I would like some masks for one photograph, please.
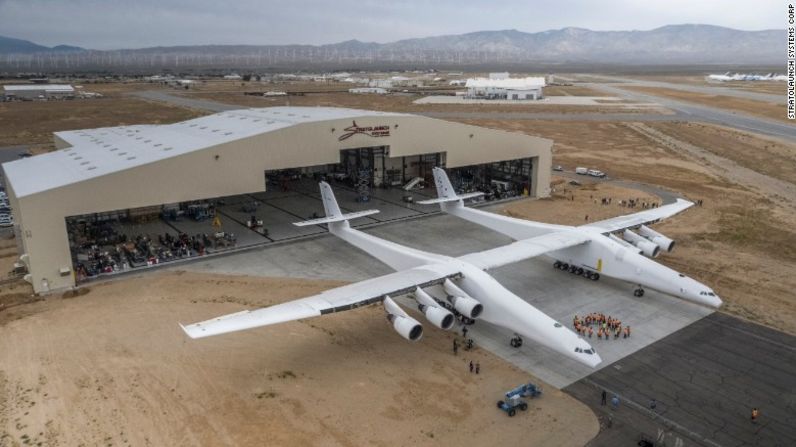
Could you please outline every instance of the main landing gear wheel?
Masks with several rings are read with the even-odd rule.
[[[522,346],[523,342],[523,340],[520,336],[515,334],[515,335],[510,341],[510,346],[514,348],[518,348]]]
[[[599,280],[600,276],[599,273],[591,272],[589,275],[589,279],[595,281]]]
[[[645,292],[644,289],[640,288],[634,290],[634,296],[639,297],[643,297]]]
[[[555,261],[553,265],[555,269],[561,269],[561,264],[563,264],[559,261]]]

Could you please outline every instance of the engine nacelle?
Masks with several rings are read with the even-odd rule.
[[[477,319],[483,311],[483,305],[478,301],[473,298],[465,296],[453,296],[451,299],[452,304],[457,311],[463,315],[471,319]]]
[[[419,309],[430,323],[439,328],[444,330],[448,330],[452,328],[455,322],[455,316],[449,311],[440,307],[436,301],[427,293],[418,287],[414,292],[414,296],[418,304]]]
[[[674,249],[675,241],[652,229],[643,225],[639,229],[640,235],[644,237],[659,246],[663,250],[670,252]]]
[[[389,296],[385,296],[383,303],[388,319],[397,333],[406,339],[412,341],[417,341],[421,339],[423,334],[423,330],[422,326],[419,322],[412,318],[392,300]]]
[[[449,300],[456,311],[471,319],[475,319],[479,317],[483,311],[483,305],[478,301],[468,295],[451,281],[447,278],[443,284],[443,287],[447,294],[450,295]]]
[[[629,230],[625,230],[623,234],[623,238],[641,250],[644,255],[651,258],[657,257],[660,251],[660,247],[656,244],[648,240]]]
[[[447,310],[434,306],[427,306],[422,304],[418,305],[428,321],[436,327],[444,330],[448,330],[452,328],[455,322],[455,318],[453,314]]]

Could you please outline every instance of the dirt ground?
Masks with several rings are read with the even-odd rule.
[[[527,105],[513,104],[413,104],[414,100],[418,99],[419,95],[402,94],[380,95],[341,93],[312,93],[301,96],[292,96],[272,98],[247,95],[234,92],[214,93],[192,92],[182,92],[183,95],[194,98],[206,99],[249,107],[300,106],[322,106],[355,108],[371,110],[413,113],[426,112],[452,112],[456,111],[479,112],[507,112],[558,113],[657,113],[661,110],[647,107],[583,106],[540,104]]]
[[[276,446],[509,445],[582,446],[599,432],[597,420],[589,408],[568,395],[545,385],[543,397],[531,401],[529,411],[510,419],[494,405],[508,388],[536,379],[480,349],[455,356],[449,351],[454,335],[427,327],[422,341],[410,344],[389,327],[379,306],[374,306],[324,317],[198,340],[187,339],[177,325],[308,295],[335,286],[336,282],[223,276],[177,272],[164,272],[92,286],[77,297],[53,297],[0,311],[0,445],[92,446],[97,445],[263,445]],[[470,374],[467,366],[470,359],[481,364],[481,375]]]
[[[786,200],[736,182],[735,173],[719,169],[704,159],[696,158],[653,140],[636,129],[637,123],[618,123],[527,121],[467,120],[472,124],[523,132],[554,139],[554,164],[560,164],[570,171],[580,165],[599,169],[614,177],[658,185],[684,194],[692,200],[702,199],[705,203],[655,227],[678,242],[674,253],[659,256],[658,260],[713,287],[725,302],[723,311],[792,333],[796,333],[796,303],[792,291],[796,289],[796,231],[791,223],[796,219],[796,210]],[[561,199],[537,201],[534,205],[518,202],[508,209],[512,214],[537,220],[582,222],[586,213],[596,216],[594,209],[584,210],[585,197],[615,194],[596,186],[594,191],[581,188],[574,203]],[[780,154],[783,164],[796,165],[796,143],[776,142],[750,135],[737,139],[722,135],[720,129],[705,129],[706,139],[698,139],[699,130],[693,131],[693,139],[702,147],[724,153],[721,147],[752,152],[765,147]],[[751,156],[737,159],[743,167],[759,170],[759,164]],[[674,137],[680,137],[678,126],[667,130]],[[692,138],[688,131],[683,138]]]
[[[676,100],[690,102],[718,108],[730,110],[752,115],[760,116],[785,122],[792,123],[787,117],[787,110],[785,104],[785,97],[782,98],[782,104],[775,104],[767,102],[721,95],[715,95],[664,88],[653,87],[625,86],[626,89],[652,94]]]
[[[744,166],[752,166],[758,171],[776,178],[796,184],[796,150],[793,144],[788,144],[778,139],[754,135],[715,125],[685,122],[671,122],[669,123],[647,123],[646,125],[677,137],[692,144],[700,145],[710,151],[734,161]]]
[[[78,100],[6,102],[0,103],[0,146],[25,145],[35,145],[38,152],[47,151],[53,148],[53,132],[68,130],[136,124],[156,124],[177,122],[204,115],[204,113],[165,104],[146,101],[129,97],[109,97],[105,98]]]
[[[570,225],[581,225],[591,222],[610,218],[639,211],[639,208],[633,209],[620,205],[619,201],[626,202],[631,199],[636,200],[641,203],[661,203],[660,198],[651,194],[606,183],[602,184],[581,180],[582,186],[573,186],[568,182],[572,179],[554,176],[551,182],[553,190],[550,199],[538,200],[522,200],[510,203],[502,207],[500,212],[511,217],[516,217],[557,224]],[[601,199],[611,198],[611,205],[603,205]]]

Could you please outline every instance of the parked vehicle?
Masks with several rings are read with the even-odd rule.
[[[555,165],[553,168],[554,171],[563,171],[563,167],[560,165]]]
[[[584,167],[576,167],[575,172],[576,174],[581,175],[587,175],[588,173],[588,168]]]
[[[588,175],[595,177],[602,178],[606,176],[606,174],[599,170],[594,169],[590,169],[589,171],[588,169]]]

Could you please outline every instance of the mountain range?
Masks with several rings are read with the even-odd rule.
[[[46,47],[24,40],[0,37],[0,54],[5,55],[0,67],[15,64],[20,70],[26,65],[57,69],[141,67],[162,68],[207,68],[320,67],[331,68],[340,67],[361,68],[380,66],[483,66],[542,64],[664,65],[695,64],[703,65],[720,64],[729,65],[780,64],[784,53],[785,30],[745,31],[710,25],[670,25],[646,31],[595,31],[573,27],[533,33],[511,30],[487,31],[401,40],[387,43],[362,42],[354,40],[325,45],[206,45],[159,47],[99,51],[64,45]]]

